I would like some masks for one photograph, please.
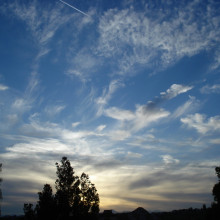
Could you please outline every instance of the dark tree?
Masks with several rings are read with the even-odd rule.
[[[59,212],[62,218],[66,218],[70,214],[71,210],[72,207],[78,203],[80,199],[79,194],[80,194],[79,185],[79,178],[73,174],[76,174],[71,166],[70,161],[66,158],[68,157],[63,157],[61,161],[61,164],[56,163],[57,170],[56,175],[57,173],[57,179],[55,183],[55,186],[57,191],[55,196],[57,201],[58,209]]]
[[[217,177],[218,177],[218,183],[215,184],[213,188],[212,193],[214,197],[214,202],[212,204],[212,219],[220,219],[220,167],[216,167],[215,169]]]
[[[92,184],[90,180],[88,175],[84,173],[79,177],[75,174],[74,170],[69,161],[67,157],[63,157],[60,164],[56,163],[57,172],[56,170],[57,178],[55,182],[56,193],[53,197],[52,189],[49,184],[45,184],[42,192],[38,192],[39,198],[35,210],[37,214],[38,219],[60,219],[64,220],[69,219],[95,219],[98,217],[99,209],[99,194],[98,194],[94,184]],[[25,216],[29,219],[34,216],[33,205],[31,204],[24,204],[24,210]]]
[[[24,203],[24,207],[23,210],[25,215],[25,219],[29,220],[33,220],[34,218],[34,213],[33,204],[29,203],[25,204]]]
[[[83,214],[85,215],[89,213],[90,213],[93,215],[95,215],[99,213],[99,194],[98,194],[94,184],[92,184],[90,180],[88,175],[84,173],[83,172],[80,178],[81,197],[81,203],[83,207]]]
[[[0,178],[0,217],[1,215],[1,205],[2,195],[1,186],[2,178]],[[2,164],[0,164],[0,173],[2,170]]]
[[[43,189],[42,192],[40,192],[38,193],[39,197],[39,201],[38,201],[35,209],[38,217],[38,219],[55,219],[56,215],[56,205],[52,190],[51,186],[49,184],[45,184]]]
[[[215,184],[213,188],[212,193],[214,197],[214,201],[216,202],[216,206],[217,204],[220,208],[220,167],[216,167],[215,169],[217,177],[218,177],[218,183]]]
[[[77,219],[88,219],[95,216],[99,213],[99,194],[98,194],[94,184],[91,183],[87,174],[83,173],[80,177],[76,176],[74,171],[69,161],[66,157],[62,157],[61,164],[56,163],[57,171],[57,179],[55,183],[57,191],[56,196],[57,201],[60,213],[63,218],[70,214]]]

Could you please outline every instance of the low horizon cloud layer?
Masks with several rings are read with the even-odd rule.
[[[0,4],[0,55],[2,62],[0,69],[0,163],[4,164],[0,176],[4,179],[1,184],[3,199],[1,203],[2,214],[22,214],[24,203],[37,203],[37,192],[42,190],[44,184],[51,184],[55,192],[54,185],[56,178],[56,170],[55,163],[60,161],[63,156],[67,156],[78,175],[84,172],[88,174],[100,194],[100,210],[113,209],[120,212],[132,210],[140,206],[150,211],[159,210],[172,210],[192,207],[201,208],[203,204],[210,206],[213,200],[212,189],[217,180],[214,168],[220,165],[220,105],[219,101],[220,91],[220,2],[216,0],[203,1],[198,0],[178,2],[174,1],[135,1],[131,0],[113,1],[67,1],[19,0],[11,1],[3,0]]]

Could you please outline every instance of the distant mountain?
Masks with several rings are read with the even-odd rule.
[[[104,210],[104,212],[103,213],[99,215],[99,220],[111,219],[112,220],[151,220],[153,219],[151,215],[150,215],[148,211],[141,207],[138,208],[131,212],[121,213],[116,213],[112,210]]]
[[[129,214],[130,218],[131,217],[130,219],[147,220],[153,219],[152,218],[149,212],[143,208],[141,207],[140,207],[136,209],[130,213]]]
[[[148,211],[141,207],[138,207],[138,208],[131,212],[131,213],[136,214],[146,215],[150,215]]]

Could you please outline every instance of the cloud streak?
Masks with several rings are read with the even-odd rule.
[[[69,4],[61,0],[59,0],[59,1],[68,6],[74,9],[84,15],[89,17],[89,15],[84,12]]]

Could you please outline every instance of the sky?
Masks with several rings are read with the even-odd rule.
[[[56,176],[56,164],[64,155],[69,159],[77,175],[86,172],[97,189],[100,196],[100,210],[113,209],[117,211],[129,211],[141,206],[149,211],[167,211],[192,207],[200,209],[204,203],[209,207],[213,200],[212,189],[217,180],[214,168],[220,165],[220,15],[220,2],[216,0],[186,0],[182,1],[168,0],[99,0],[93,1],[83,0],[0,0],[0,163],[4,164],[0,176],[4,179],[1,185],[3,197],[2,204],[2,214],[23,214],[23,203],[35,203],[38,199],[37,192],[42,191],[43,185],[47,183],[54,187]]]

